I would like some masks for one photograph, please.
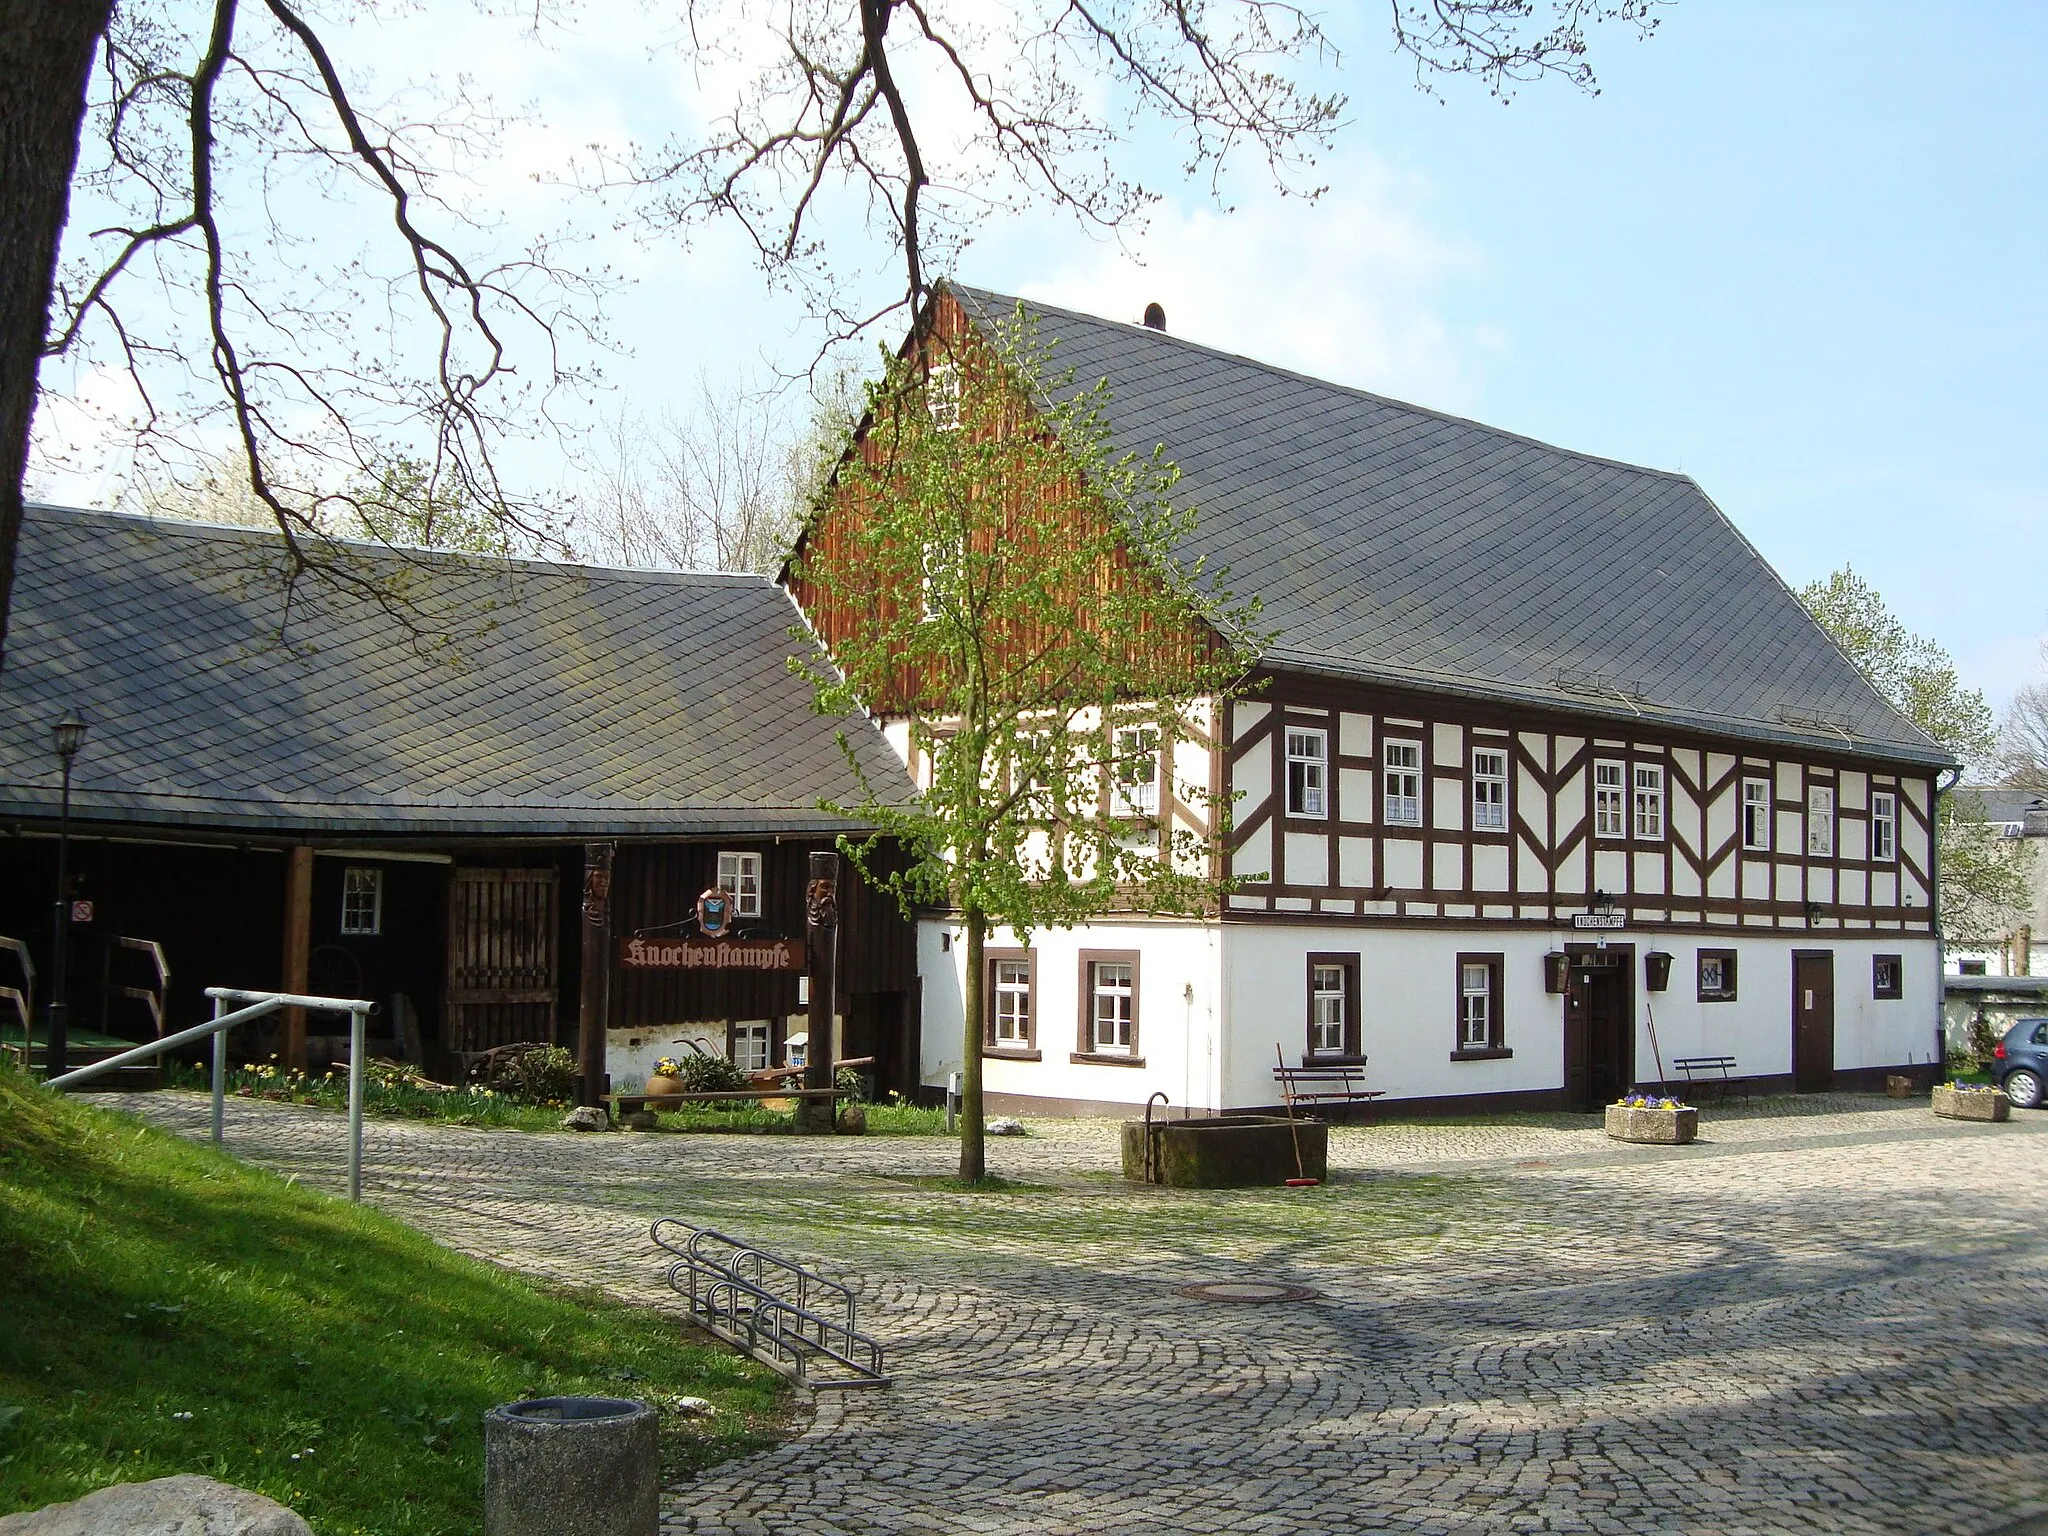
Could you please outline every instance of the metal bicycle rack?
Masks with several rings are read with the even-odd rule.
[[[818,1390],[889,1386],[880,1343],[858,1331],[854,1294],[845,1286],[721,1232],[664,1217],[653,1224],[649,1234],[658,1247],[675,1256],[666,1273],[669,1286],[688,1301],[691,1321],[801,1384]]]

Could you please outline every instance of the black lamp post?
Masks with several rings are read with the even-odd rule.
[[[66,944],[70,918],[68,884],[68,823],[73,762],[87,735],[87,723],[68,710],[64,718],[52,727],[53,744],[62,764],[62,791],[53,926],[52,969],[47,1016],[46,1078],[57,1078],[67,1070],[67,971]]]

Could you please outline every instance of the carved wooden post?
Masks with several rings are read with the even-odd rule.
[[[578,1042],[579,1104],[596,1106],[605,1090],[606,1047],[611,959],[611,914],[610,891],[616,843],[594,842],[585,845]]]
[[[289,847],[286,879],[281,990],[291,994],[307,995],[311,944],[311,913],[314,851],[310,845],[299,844]],[[283,1032],[279,1049],[282,1067],[303,1070],[306,1064],[306,1037],[307,1015],[304,1009],[294,1007],[283,1010]]]
[[[836,1078],[835,1032],[838,913],[838,853],[828,851],[809,854],[809,878],[806,890],[807,940],[806,956],[809,980],[808,1038],[804,1082],[806,1089],[830,1089]],[[809,1133],[830,1135],[835,1129],[837,1100],[830,1098],[799,1099],[798,1125]]]

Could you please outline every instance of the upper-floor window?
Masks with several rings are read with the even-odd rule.
[[[734,916],[741,918],[759,918],[762,914],[762,881],[763,855],[758,853],[720,852],[717,858],[717,885],[733,894],[734,900]]]
[[[955,362],[945,361],[932,364],[929,370],[927,385],[927,402],[932,421],[942,431],[956,430],[961,424],[962,381],[959,366]]]
[[[1055,749],[1054,739],[1049,732],[1022,732],[1017,736],[1011,763],[1012,782],[1018,791],[1017,811],[1024,819],[1042,821],[1051,819],[1054,813],[1055,788],[1052,755]]]
[[[1871,796],[1870,857],[1873,861],[1889,862],[1896,858],[1898,817],[1896,795],[1879,791]]]
[[[945,541],[935,539],[925,542],[920,552],[920,611],[922,620],[928,622],[938,620],[943,614],[945,577],[951,566]]]
[[[1421,825],[1421,800],[1420,743],[1389,740],[1384,746],[1384,821],[1396,825]]]
[[[1321,729],[1289,727],[1286,732],[1287,776],[1287,811],[1290,815],[1314,818],[1327,816],[1328,733]]]
[[[1473,826],[1475,830],[1505,830],[1507,826],[1507,771],[1508,757],[1506,751],[1491,749],[1474,749],[1472,760]]]
[[[1627,831],[1624,763],[1613,760],[1596,760],[1594,767],[1594,829],[1596,837],[1623,838]]]
[[[1120,815],[1151,816],[1157,815],[1159,800],[1159,731],[1153,726],[1118,727],[1113,734],[1113,809]]]
[[[1768,779],[1746,778],[1743,782],[1742,821],[1742,846],[1746,851],[1769,852],[1772,846],[1772,786]]]
[[[372,867],[345,867],[343,874],[342,901],[340,919],[340,934],[373,936],[381,933],[381,917],[383,870]]]
[[[1807,853],[1809,857],[1832,857],[1836,840],[1834,836],[1835,806],[1833,788],[1814,784],[1808,791],[1806,831]]]
[[[1658,764],[1636,764],[1633,770],[1633,813],[1634,835],[1638,840],[1660,840],[1664,833],[1664,769]]]

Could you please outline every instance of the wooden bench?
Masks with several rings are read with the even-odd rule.
[[[747,1090],[707,1091],[664,1094],[608,1094],[600,1096],[620,1116],[645,1108],[669,1108],[695,1103],[755,1101],[774,1099],[832,1099],[851,1096],[850,1091],[842,1088],[812,1089],[789,1087],[773,1087]]]
[[[1272,1069],[1275,1080],[1280,1086],[1283,1102],[1290,1112],[1297,1106],[1316,1108],[1326,1105],[1349,1106],[1368,1105],[1386,1092],[1365,1086],[1364,1062],[1339,1064],[1291,1066],[1281,1063]]]
[[[1731,1082],[1731,1075],[1738,1064],[1733,1056],[1703,1056],[1687,1058],[1675,1058],[1672,1066],[1684,1075],[1689,1087],[1705,1075],[1712,1081],[1711,1074],[1718,1072],[1719,1096],[1724,1099]]]

